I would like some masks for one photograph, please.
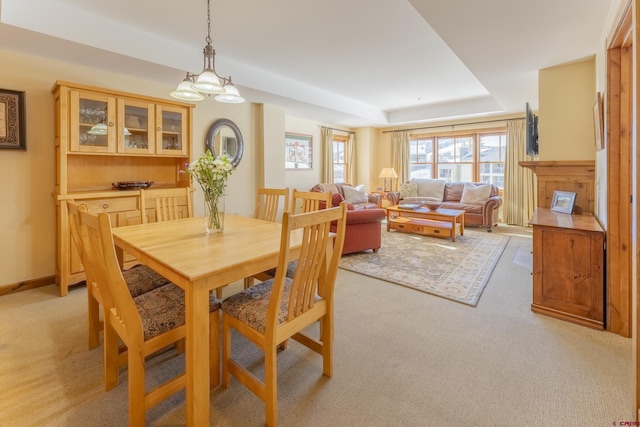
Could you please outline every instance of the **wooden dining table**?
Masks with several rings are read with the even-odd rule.
[[[131,254],[143,263],[164,276],[185,291],[186,322],[186,424],[192,426],[210,425],[209,338],[209,291],[275,267],[278,260],[281,236],[281,224],[235,215],[226,215],[223,233],[206,235],[204,217],[195,217],[169,221],[119,227],[112,230],[118,258],[123,260],[123,253]],[[291,237],[291,257],[299,256],[302,234],[295,232]]]

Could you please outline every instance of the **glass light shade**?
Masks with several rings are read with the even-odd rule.
[[[233,84],[229,83],[224,86],[225,92],[215,97],[217,101],[225,103],[242,103],[246,100],[240,96],[239,92]]]
[[[108,133],[108,128],[106,124],[102,122],[94,125],[87,133],[93,135],[107,135]]]
[[[191,88],[199,92],[203,93],[212,94],[217,94],[225,92],[222,86],[221,86],[219,78],[216,75],[211,69],[206,69],[199,75],[195,83],[191,84]]]
[[[176,90],[170,93],[170,96],[177,99],[189,101],[199,101],[204,99],[204,96],[192,88],[192,83],[188,79],[184,79],[178,86]]]

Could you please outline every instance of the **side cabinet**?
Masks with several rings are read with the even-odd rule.
[[[537,208],[530,220],[533,230],[533,296],[531,308],[533,312],[546,315],[596,329],[604,329],[604,268],[605,252],[604,232],[592,214],[570,215],[554,212],[544,208]]]

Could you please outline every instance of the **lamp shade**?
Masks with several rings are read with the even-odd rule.
[[[381,172],[380,173],[379,178],[398,178],[398,176],[394,169],[392,168],[383,168]]]

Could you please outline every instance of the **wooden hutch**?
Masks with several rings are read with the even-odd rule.
[[[87,205],[91,212],[108,212],[113,227],[141,223],[140,190],[119,191],[112,184],[120,182],[153,182],[153,188],[190,187],[189,177],[179,172],[189,163],[192,134],[192,119],[194,105],[186,103],[59,81],[51,88],[55,101],[55,156],[56,170],[54,195],[56,206],[56,282],[60,288],[60,295],[65,296],[70,285],[84,280],[83,268],[70,236],[66,202],[70,200]]]

